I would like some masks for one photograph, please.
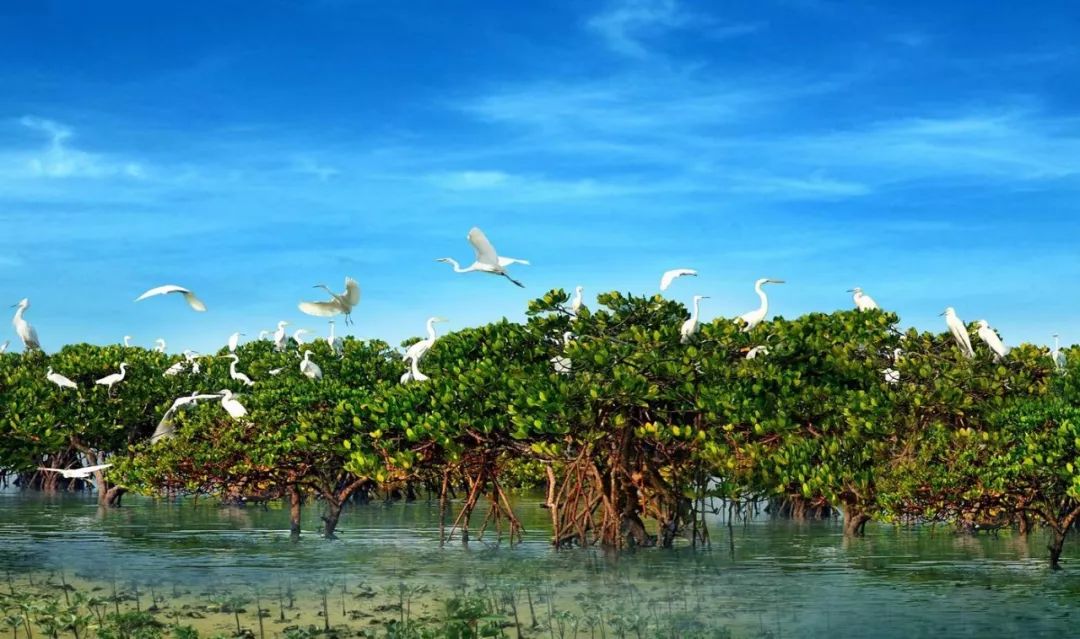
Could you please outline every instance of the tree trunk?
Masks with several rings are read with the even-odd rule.
[[[870,516],[862,512],[855,506],[850,505],[845,508],[844,515],[844,535],[849,537],[854,536],[863,536],[865,533],[865,525],[870,520]]]
[[[324,524],[324,530],[323,535],[325,539],[336,539],[335,531],[339,520],[342,508],[341,504],[327,498],[326,502],[327,506],[327,512],[322,517]]]
[[[1061,570],[1060,559],[1066,536],[1067,530],[1054,528],[1052,540],[1048,546],[1050,553],[1050,567],[1054,570]]]
[[[290,539],[295,542],[299,540],[301,532],[301,526],[300,522],[301,516],[301,496],[298,488],[294,485],[289,487],[288,491],[290,510]]]
[[[122,486],[114,486],[103,493],[103,497],[102,504],[111,507],[120,507],[122,497],[128,490]]]

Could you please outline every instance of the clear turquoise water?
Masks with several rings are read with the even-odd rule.
[[[614,616],[639,610],[722,626],[736,637],[940,637],[1080,636],[1080,556],[1073,538],[1067,544],[1063,571],[1052,572],[1046,568],[1045,540],[1036,535],[1026,541],[1004,532],[999,536],[962,536],[945,529],[869,526],[866,538],[845,542],[838,522],[793,523],[760,518],[728,528],[721,520],[711,523],[711,549],[646,550],[615,554],[594,550],[553,551],[547,544],[547,515],[532,498],[520,499],[519,511],[528,531],[524,543],[514,548],[476,543],[438,548],[437,507],[427,503],[355,506],[343,515],[337,542],[318,538],[318,504],[305,508],[305,536],[297,543],[289,542],[287,513],[281,509],[223,508],[209,502],[180,504],[128,497],[120,509],[100,510],[92,500],[73,495],[46,496],[0,492],[0,567],[15,574],[59,572],[96,583],[182,584],[194,590],[261,588],[271,590],[288,581],[300,590],[337,580],[380,590],[398,583],[430,586],[434,597],[468,587],[529,585],[539,597],[550,592],[556,608],[576,613],[595,608]]]

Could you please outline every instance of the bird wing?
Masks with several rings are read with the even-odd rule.
[[[53,472],[63,472],[65,469],[54,468],[42,467],[38,467],[37,470]]]
[[[87,473],[91,473],[109,468],[113,466],[113,464],[103,464],[75,469],[80,472]]]
[[[478,262],[492,266],[501,266],[495,249],[482,231],[479,228],[475,227],[468,232],[467,238],[474,249],[477,263]]]
[[[177,293],[190,294],[189,290],[183,287],[176,285],[168,284],[149,289],[141,295],[135,300],[137,302],[154,296],[172,293]]]
[[[665,272],[662,276],[660,286],[660,290],[664,292],[676,278],[684,276],[696,276],[698,271],[691,269],[682,269],[673,269]]]
[[[499,266],[504,267],[513,264],[531,265],[529,261],[521,259],[515,258],[505,257],[499,256],[497,259]]]
[[[342,296],[347,304],[351,307],[355,306],[359,303],[361,294],[359,285],[357,281],[350,277],[345,277],[345,291]]]
[[[205,305],[193,292],[188,291],[183,293],[185,300],[192,309],[198,312],[204,312],[207,310]]]
[[[321,302],[302,302],[298,304],[299,311],[309,315],[321,317],[328,317],[343,313],[342,306],[335,300]]]
[[[863,294],[862,299],[864,308],[868,310],[872,310],[879,309],[878,305],[874,299],[868,295]]]
[[[993,329],[989,327],[980,327],[979,332],[978,330],[979,335],[995,353],[1002,355],[1008,351],[1004,343]]]

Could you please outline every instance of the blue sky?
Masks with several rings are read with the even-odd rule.
[[[940,330],[940,310],[951,304],[966,321],[987,318],[1009,342],[1080,338],[1080,7],[1070,2],[843,2],[799,0],[711,3],[650,0],[503,2],[499,0],[370,2],[347,0],[183,3],[32,0],[0,6],[0,289],[11,304],[26,296],[46,351],[71,341],[117,342],[127,333],[146,346],[163,336],[173,349],[215,349],[236,329],[253,335],[283,319],[322,332],[326,323],[295,310],[319,281],[339,288],[345,274],[359,279],[364,293],[351,334],[397,340],[420,333],[429,314],[448,316],[451,329],[522,314],[528,300],[554,287],[653,292],[663,269],[694,266],[702,276],[677,282],[668,293],[681,300],[705,293],[704,317],[736,315],[757,306],[751,283],[764,275],[789,281],[771,291],[772,310],[785,316],[850,307],[847,289],[858,284],[908,324]],[[515,270],[527,289],[484,275],[456,275],[434,257],[472,258],[465,234],[473,224],[483,228],[501,253],[534,261]],[[211,311],[190,313],[178,298],[131,303],[141,291],[164,282],[191,286]]]

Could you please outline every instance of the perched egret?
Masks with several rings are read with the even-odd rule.
[[[882,370],[883,376],[885,381],[890,384],[895,384],[900,382],[900,375],[899,371],[891,367],[889,367]],[[900,360],[903,349],[895,348],[892,355],[893,365],[895,366]]]
[[[288,321],[278,321],[277,329],[274,334],[275,350],[279,352],[284,351],[287,345],[287,334],[284,327],[288,325]]]
[[[746,354],[745,359],[756,359],[760,355],[768,355],[769,351],[768,347],[764,345],[760,345],[752,348],[748,350]]]
[[[574,296],[571,302],[570,312],[576,316],[582,307],[583,303],[583,286],[576,286]]]
[[[1064,372],[1067,362],[1065,353],[1060,349],[1059,340],[1059,335],[1054,333],[1054,349],[1050,354],[1056,369],[1060,372]]]
[[[309,360],[312,353],[312,350],[305,350],[303,359],[300,364],[300,369],[301,373],[310,379],[317,380],[321,380],[323,376],[321,368],[315,363]]]
[[[126,334],[123,338],[123,343],[124,347],[129,348],[131,347],[131,342],[132,336]]]
[[[343,357],[344,353],[343,340],[335,335],[335,320],[329,320],[329,334],[326,341],[332,352],[339,357]]]
[[[52,368],[48,367],[46,379],[61,388],[68,388],[77,389],[77,385],[70,379],[58,373],[54,373]]]
[[[303,336],[312,332],[307,329],[301,328],[294,331],[292,338],[296,342],[297,346],[303,345],[305,343],[303,340]]]
[[[62,469],[58,468],[38,467],[38,470],[43,471],[60,473],[65,479],[85,479],[89,477],[94,473],[109,468],[113,464],[101,464],[92,466],[77,468]]]
[[[426,381],[430,378],[423,374],[418,367],[418,358],[413,358],[410,362],[410,370],[401,376],[399,381],[403,384],[412,381]]]
[[[554,371],[560,374],[569,374],[572,370],[572,360],[564,355],[558,355],[550,358]],[[569,344],[573,336],[572,332],[568,331],[563,333],[562,342],[564,350]]]
[[[258,340],[261,340],[260,341],[265,339],[270,335],[270,331],[266,330],[261,330],[258,335]]]
[[[200,401],[221,398],[220,394],[201,394],[196,390],[189,396],[184,396],[176,399],[165,413],[150,438],[150,443],[152,444],[164,438],[170,438],[174,436],[175,432],[175,428],[172,419],[179,410],[193,407]]]
[[[860,311],[876,310],[880,308],[873,298],[863,292],[860,287],[856,287],[847,291],[853,293],[853,300],[856,308]]]
[[[978,337],[984,341],[993,353],[994,361],[999,362],[1007,356],[1009,349],[1003,342],[993,328],[992,329],[986,320],[979,320],[977,323],[979,327],[977,331]]]
[[[434,325],[436,323],[448,321],[444,318],[440,317],[431,317],[427,320],[426,327],[428,338],[410,345],[403,356],[403,360],[416,359],[422,358],[427,351],[432,347],[436,340],[437,336]]]
[[[124,380],[126,372],[127,363],[120,363],[120,372],[108,375],[95,381],[95,384],[100,385],[107,386],[109,394],[111,395],[114,385]]]
[[[178,361],[170,366],[163,372],[163,376],[169,377],[178,375],[182,372],[186,363],[185,361]]]
[[[163,338],[159,338],[155,340],[155,351],[161,353],[166,353],[166,342]]]
[[[696,295],[693,298],[693,309],[690,318],[683,323],[680,329],[681,338],[680,342],[684,344],[689,342],[691,338],[697,331],[699,327],[699,305],[701,300],[705,299],[709,299],[708,296]]]
[[[29,323],[23,316],[25,312],[30,306],[28,298],[24,298],[18,303],[14,305],[17,309],[13,318],[12,323],[17,335],[22,342],[25,350],[40,349],[40,344],[36,330]]]
[[[313,288],[321,288],[331,295],[331,301],[311,302],[300,302],[298,308],[304,313],[312,316],[325,317],[341,314],[345,316],[346,324],[352,324],[351,311],[360,301],[360,289],[357,281],[350,277],[345,277],[345,291],[340,294],[334,293],[326,284],[318,284]]]
[[[760,278],[755,283],[755,290],[761,301],[759,308],[744,314],[739,317],[745,324],[743,331],[748,332],[761,323],[767,315],[768,311],[768,299],[762,287],[767,284],[783,284],[785,280],[780,280],[765,278]]]
[[[10,344],[10,340],[6,340],[1,344],[0,345],[0,354],[1,354],[5,353]]]
[[[966,326],[957,315],[953,307],[948,307],[941,314],[945,319],[947,326],[955,341],[965,357],[974,358],[974,352]]]
[[[281,373],[284,369],[282,368],[276,368],[275,369],[271,369],[268,371],[268,375],[275,376]]]
[[[451,264],[455,273],[482,272],[502,276],[518,286],[524,288],[523,284],[509,275],[505,268],[512,264],[530,265],[529,261],[499,256],[493,246],[482,231],[474,226],[467,234],[467,239],[474,249],[475,255],[475,262],[467,268],[462,268],[458,262],[451,258],[439,258],[435,261]]]
[[[686,276],[697,276],[698,272],[694,269],[681,268],[677,269],[674,269],[664,272],[660,281],[660,291],[666,291],[667,289],[675,279]]]
[[[231,390],[223,389],[219,393],[221,405],[231,417],[238,420],[248,414],[246,408],[235,399]]]
[[[234,354],[230,354],[224,357],[232,359],[229,370],[231,379],[239,381],[248,386],[253,386],[254,382],[245,374],[237,371],[237,365],[240,358]]]
[[[189,306],[194,310],[200,312],[206,311],[206,306],[193,292],[186,288],[175,285],[163,285],[146,291],[135,300],[136,302],[144,300],[150,297],[174,293],[178,293],[182,295]]]
[[[197,375],[200,371],[200,366],[197,358],[198,354],[197,352],[189,350],[185,350],[183,354],[187,362],[191,367],[191,373]]]
[[[227,345],[230,353],[234,353],[238,346],[240,337],[246,334],[239,332],[235,332],[229,336]]]

